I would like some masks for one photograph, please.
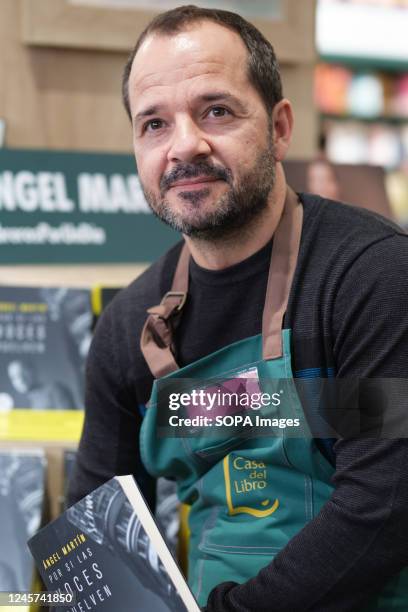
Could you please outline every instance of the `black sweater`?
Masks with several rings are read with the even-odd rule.
[[[325,377],[329,371],[339,377],[406,377],[408,366],[408,236],[389,222],[366,211],[303,194],[304,218],[300,254],[284,324],[293,330],[293,369],[297,377],[313,372]],[[221,584],[210,596],[207,612],[315,611],[324,612],[360,610],[368,599],[382,588],[385,581],[408,563],[408,439],[403,439],[338,440],[331,449],[320,442],[320,448],[335,466],[334,492],[317,517],[304,527],[259,575],[243,585]],[[138,449],[138,434],[144,406],[149,398],[152,378],[139,348],[139,339],[147,308],[158,303],[170,286],[181,245],[177,244],[115,298],[99,321],[88,360],[85,423],[69,493],[69,504],[73,503],[114,475],[133,473],[141,485],[148,499],[153,503],[152,482],[141,465]],[[222,271],[204,270],[191,261],[189,297],[177,335],[178,363],[182,366],[237,340],[260,333],[271,243],[246,260]]]

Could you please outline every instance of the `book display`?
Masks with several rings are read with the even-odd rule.
[[[75,449],[58,448],[64,441],[76,441],[79,437],[84,405],[84,368],[92,332],[92,317],[97,318],[120,288],[99,288],[93,292],[83,289],[20,287],[4,287],[0,288],[0,421],[3,440],[9,439],[57,442],[58,463],[53,460],[47,479],[51,479],[50,495],[58,498],[57,508],[50,515],[55,516],[66,510],[66,493],[76,456]],[[112,481],[87,498],[87,507],[80,503],[63,516],[71,517],[70,529],[84,529],[90,503],[95,503],[95,516],[101,530],[94,543],[107,545],[101,557],[110,559],[112,551],[123,565],[123,572],[109,578],[111,587],[120,584],[122,574],[133,583],[132,571],[141,578],[135,581],[135,590],[129,589],[129,609],[131,599],[144,602],[155,610],[172,611],[195,609],[184,605],[136,516],[118,480]],[[0,533],[3,544],[0,553],[0,590],[41,590],[41,586],[33,584],[33,562],[27,546],[27,539],[34,535],[40,526],[45,492],[45,451],[5,450],[0,455]],[[174,483],[161,479],[158,483],[156,517],[160,542],[165,542],[172,554],[176,554],[179,523],[179,506]],[[114,607],[105,609],[123,609],[123,591],[118,589]],[[55,470],[61,471],[61,490],[55,481]],[[67,541],[76,535],[67,531]],[[127,534],[124,540],[119,537],[124,530]],[[154,569],[146,573],[146,563]],[[103,533],[109,527],[113,532]],[[103,515],[104,504],[108,513]],[[121,544],[118,549],[115,537]],[[94,596],[90,591],[90,603]]]
[[[91,325],[92,317],[89,291],[84,289],[25,287],[0,287],[0,439],[59,440],[77,440],[81,429],[84,403],[84,376],[85,362],[91,338]]]
[[[40,573],[48,589],[75,596],[75,603],[70,607],[55,607],[56,611],[77,612],[82,609],[130,612],[137,610],[153,610],[157,612],[198,612],[199,608],[167,546],[132,476],[120,476],[112,479],[71,507],[61,516],[34,536],[28,543]]]

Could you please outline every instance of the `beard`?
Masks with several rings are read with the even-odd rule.
[[[153,214],[177,231],[192,238],[209,241],[213,241],[235,235],[241,229],[247,231],[267,207],[269,195],[275,184],[276,167],[272,138],[269,145],[259,153],[251,169],[238,177],[234,185],[231,170],[202,159],[196,163],[180,163],[160,180],[160,198],[156,196],[142,185],[143,192]],[[200,205],[210,194],[210,188],[191,191],[179,191],[178,198],[184,201],[190,212],[185,213],[176,211],[165,197],[165,193],[175,181],[204,176],[225,181],[230,189],[213,203],[212,210],[202,210]]]

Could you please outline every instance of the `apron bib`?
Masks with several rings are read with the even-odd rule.
[[[173,337],[186,298],[188,283],[188,250],[184,247],[177,267],[172,287],[159,306],[151,308],[141,337],[141,348],[152,372],[156,378],[140,434],[140,446],[142,459],[148,472],[155,477],[163,476],[176,479],[180,501],[190,505],[189,522],[190,533],[188,582],[200,606],[204,606],[211,590],[222,581],[244,582],[253,577],[274,558],[303,527],[316,516],[333,491],[331,480],[334,470],[318,449],[309,432],[305,415],[294,384],[292,369],[290,330],[281,328],[297,260],[302,224],[302,206],[289,189],[279,224],[275,231],[262,325],[262,334],[236,342],[182,368],[178,367],[174,357]],[[241,379],[251,381],[261,393],[282,392],[285,418],[299,419],[303,436],[291,437],[286,428],[274,428],[273,435],[254,437],[249,428],[246,436],[230,434],[211,436],[203,429],[191,436],[177,437],[158,437],[159,416],[158,379],[167,381],[178,380],[181,388],[192,379],[205,380],[206,387],[217,389],[222,384]],[[404,571],[389,583],[379,598],[366,611],[408,610],[408,572]]]

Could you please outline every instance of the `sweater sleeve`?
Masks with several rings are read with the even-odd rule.
[[[333,479],[334,493],[319,512],[257,576],[243,584],[223,583],[214,589],[209,596],[206,612],[305,612],[336,612],[361,611],[370,599],[380,592],[386,582],[408,564],[408,439],[339,439],[335,445],[336,467]],[[333,350],[337,376],[352,379],[368,377],[401,378],[406,376],[408,360],[408,237],[396,233],[365,250],[345,273],[338,287],[332,313]]]
[[[142,418],[136,393],[125,381],[123,371],[119,359],[125,352],[124,342],[117,330],[114,323],[117,319],[111,304],[106,310],[98,323],[88,356],[86,378],[85,419],[75,464],[69,485],[67,503],[71,505],[114,476],[133,474],[151,506],[154,502],[154,482],[146,472],[141,461],[138,444],[139,430]]]

